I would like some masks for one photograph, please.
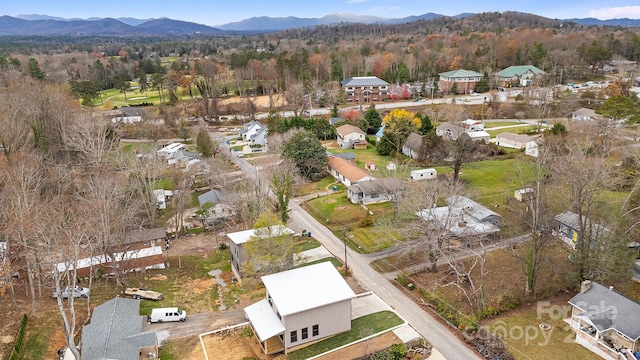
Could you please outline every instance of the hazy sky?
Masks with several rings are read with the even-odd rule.
[[[540,0],[518,1],[492,0],[468,1],[403,0],[399,1],[377,0],[230,0],[223,1],[215,0],[113,0],[100,2],[83,0],[0,0],[0,15],[38,14],[69,18],[110,17],[132,17],[141,19],[165,17],[178,20],[190,21],[213,26],[258,16],[283,17],[287,16],[306,17],[319,17],[335,13],[350,13],[391,18],[419,15],[431,12],[446,15],[508,10],[532,13],[547,17],[560,19],[594,17],[600,19],[623,18],[640,19],[640,5],[638,0]]]

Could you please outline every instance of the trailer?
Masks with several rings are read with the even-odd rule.
[[[437,173],[435,169],[433,168],[427,168],[429,169],[424,169],[412,170],[410,175],[410,179],[414,181],[419,180],[435,179],[437,177]]]

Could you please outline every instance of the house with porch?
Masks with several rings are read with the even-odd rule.
[[[156,359],[158,355],[158,338],[155,330],[142,332],[145,317],[140,315],[140,300],[116,297],[94,308],[91,323],[83,327],[81,338],[81,355],[83,360],[93,360],[114,359],[125,360]]]
[[[525,155],[531,156],[533,157],[537,157],[539,156],[540,148],[543,144],[543,140],[540,136],[539,138],[533,139],[529,141],[525,144]]]
[[[351,149],[355,148],[359,144],[364,143],[366,147],[366,133],[361,129],[355,126],[349,124],[345,124],[336,128],[337,141],[340,148],[345,149]]]
[[[632,300],[611,288],[589,280],[584,280],[581,285],[580,292],[568,301],[572,307],[571,316],[567,321],[576,334],[576,342],[607,360],[636,359],[640,356],[640,303]]]
[[[374,76],[367,76],[363,77],[351,77],[340,82],[345,95],[345,100],[348,102],[356,102],[362,104],[374,101],[383,101],[389,98],[389,88],[390,84],[387,82]]]
[[[356,183],[375,179],[375,177],[371,176],[367,171],[359,167],[353,163],[339,157],[328,156],[327,170],[334,178],[342,183],[346,186],[350,186]]]
[[[423,138],[424,137],[414,132],[411,132],[401,150],[402,154],[413,159],[417,159],[419,156],[421,147],[422,147]]]
[[[356,295],[330,261],[316,264],[264,276],[261,278],[266,290],[266,298],[246,307],[244,311],[252,329],[265,354],[286,353],[298,347],[351,329],[351,301]]]
[[[555,216],[555,224],[554,231],[558,238],[570,246],[575,249],[578,242],[581,238],[582,234],[580,232],[580,218],[578,214],[566,210]],[[611,235],[612,231],[604,226],[594,223],[592,224],[590,220],[583,216],[583,220],[585,221],[585,229],[587,229],[590,234],[591,240],[593,242],[605,236]]]
[[[394,196],[398,196],[400,192],[404,189],[404,185],[402,181],[394,178],[384,178],[382,179],[375,179],[375,180],[359,182],[352,185],[347,188],[347,195],[350,201],[354,204],[360,204],[365,205],[373,203],[386,202],[392,200]]]
[[[474,71],[460,69],[441,73],[440,72],[438,86],[441,91],[446,94],[450,93],[454,87],[455,83],[456,94],[469,94],[473,92],[477,83],[483,78],[483,74]]]
[[[244,250],[244,245],[248,242],[254,239],[257,241],[264,239],[273,238],[283,236],[293,236],[294,231],[282,225],[276,225],[265,228],[252,229],[236,232],[226,234],[229,240],[230,257],[232,272],[240,284],[242,283],[242,267],[245,261],[249,260]],[[254,267],[259,268],[261,265],[254,261]],[[293,252],[291,255],[291,264],[293,267]]]
[[[533,65],[519,65],[517,66],[510,66],[502,70],[495,74],[496,80],[496,84],[498,88],[506,88],[516,86],[526,87],[532,85],[541,79],[546,73]]]

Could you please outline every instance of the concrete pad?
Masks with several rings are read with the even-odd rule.
[[[320,247],[315,248],[295,254],[294,255],[294,262],[297,266],[305,262],[311,262],[331,257],[333,256],[325,247],[321,245]]]
[[[352,320],[370,314],[388,310],[392,311],[394,310],[385,303],[374,293],[367,293],[360,295],[352,300]]]
[[[408,324],[404,324],[404,325],[394,330],[393,331],[396,336],[404,343],[407,343],[422,338],[419,333]]]

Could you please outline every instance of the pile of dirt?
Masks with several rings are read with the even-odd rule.
[[[186,282],[181,288],[181,292],[187,296],[191,294],[195,295],[199,295],[209,291],[218,284],[214,278],[207,279],[197,279]]]

